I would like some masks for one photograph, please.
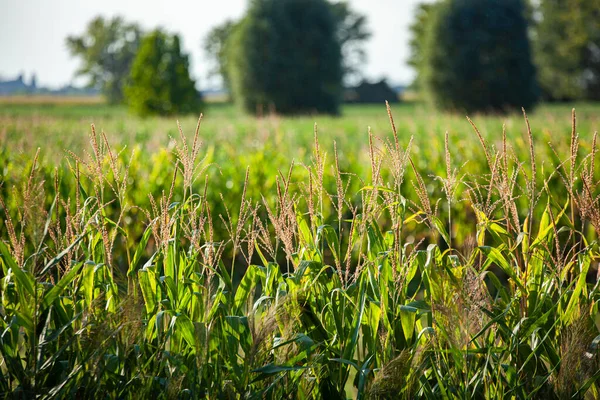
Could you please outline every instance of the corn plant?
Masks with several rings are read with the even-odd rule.
[[[365,174],[345,170],[336,142],[328,155],[315,124],[312,156],[305,163],[293,162],[287,170],[273,171],[271,193],[253,191],[252,166],[246,171],[234,198],[212,193],[211,179],[228,179],[214,175],[210,152],[200,141],[200,121],[191,141],[179,126],[179,137],[153,166],[141,157],[114,151],[105,135],[92,129],[89,152],[68,153],[64,166],[54,170],[43,165],[38,154],[20,174],[19,186],[0,191],[3,225],[0,246],[0,392],[7,398],[296,398],[300,399],[391,398],[596,398],[600,396],[600,338],[598,248],[600,214],[596,135],[590,144],[580,142],[574,113],[569,146],[550,145],[552,158],[541,160],[526,114],[522,128],[528,151],[512,146],[505,128],[499,146],[491,145],[470,119],[482,161],[476,169],[453,163],[453,137],[446,133],[438,175],[424,175],[412,140],[402,140],[388,106],[391,135],[379,138],[369,131]],[[138,191],[145,187],[140,168],[157,168],[155,178],[170,176],[142,201]]]

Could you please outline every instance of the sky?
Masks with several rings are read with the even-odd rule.
[[[249,0],[165,0],[0,0],[0,77],[6,79],[24,73],[27,83],[32,74],[36,74],[38,86],[58,87],[72,82],[81,83],[73,80],[79,61],[69,55],[65,42],[66,36],[82,34],[88,22],[98,14],[108,18],[119,15],[130,21],[138,22],[145,30],[159,26],[182,36],[183,46],[190,56],[191,73],[198,83],[199,89],[211,84],[206,79],[209,66],[204,60],[205,55],[202,49],[202,41],[211,28],[229,19],[237,19],[244,15]],[[409,30],[415,7],[424,0],[347,0],[353,9],[366,15],[372,36],[366,45],[368,59],[364,69],[364,77],[373,80],[385,77],[393,84],[409,84],[415,75],[406,63],[409,53]]]

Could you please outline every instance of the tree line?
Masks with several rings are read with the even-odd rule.
[[[190,77],[188,55],[182,51],[179,36],[159,29],[144,33],[137,24],[124,21],[120,16],[106,21],[103,17],[97,17],[89,23],[85,33],[80,36],[71,36],[67,38],[67,45],[71,53],[81,59],[81,66],[77,74],[89,77],[89,85],[100,89],[110,104],[126,103],[134,113],[141,115],[157,114],[161,115],[180,114],[196,112],[201,105],[201,100],[195,88],[195,81]]]
[[[352,10],[346,2],[331,2],[324,0],[253,0],[246,15],[240,21],[228,21],[212,29],[204,40],[204,48],[212,76],[220,76],[224,86],[235,101],[248,112],[255,112],[262,107],[274,108],[277,112],[285,114],[320,112],[337,114],[342,95],[343,81],[352,82],[360,78],[360,66],[365,60],[364,42],[370,35],[366,25],[366,17]],[[144,33],[137,24],[116,17],[109,20],[99,17],[91,21],[83,35],[68,37],[67,42],[70,53],[82,60],[78,75],[88,76],[90,85],[99,88],[111,104],[126,103],[134,113],[143,115],[156,114],[166,115],[196,111],[201,105],[201,100],[195,89],[196,82],[190,77],[188,55],[181,51],[179,36],[159,29]]]
[[[418,6],[411,29],[411,55],[409,63],[418,73],[414,85],[430,103],[443,110],[501,112],[521,107],[532,108],[540,99],[546,101],[599,100],[600,93],[600,0],[439,0]],[[254,113],[265,107],[283,114],[312,113],[339,113],[344,84],[358,82],[365,59],[364,43],[370,36],[366,17],[354,11],[345,1],[333,2],[325,0],[251,0],[247,14],[238,21],[227,21],[211,30],[204,40],[203,46],[212,76],[218,76],[234,101],[247,112]],[[143,115],[196,112],[202,103],[189,72],[189,57],[181,49],[179,36],[159,29],[144,33],[138,25],[118,17],[108,20],[100,17],[92,20],[83,35],[68,37],[67,42],[71,54],[82,59],[79,74],[89,77],[90,85],[100,88],[110,103],[127,103],[133,112]]]
[[[523,107],[532,107],[540,100],[549,101],[600,100],[600,0],[438,0],[418,7],[411,30],[411,55],[409,63],[417,72],[415,87],[433,104],[445,110],[476,111],[503,111]]]

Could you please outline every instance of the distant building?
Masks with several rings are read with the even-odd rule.
[[[23,74],[20,74],[16,79],[12,80],[0,80],[0,95],[23,94],[30,93],[36,89],[35,77],[32,79],[33,87],[25,83]]]
[[[384,103],[386,100],[391,103],[395,103],[399,102],[399,91],[389,86],[385,79],[378,82],[373,83],[363,80],[358,86],[346,89],[344,97],[346,102],[351,103]]]
[[[16,79],[10,80],[3,80],[0,76],[0,96],[5,96],[29,94],[60,95],[91,96],[98,95],[99,91],[94,88],[78,87],[68,84],[56,89],[52,89],[45,87],[38,87],[36,74],[32,74],[30,84],[25,83],[24,74],[20,74]]]

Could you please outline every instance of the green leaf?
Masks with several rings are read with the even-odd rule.
[[[326,241],[328,246],[332,253],[334,257],[336,264],[340,262],[341,258],[339,246],[338,234],[336,232],[331,226],[327,225],[323,225],[318,227],[317,232],[317,240],[320,241],[324,237]]]
[[[360,189],[360,191],[371,191],[375,190],[380,191],[391,193],[396,193],[396,191],[387,187],[382,186],[378,186],[368,185]]]
[[[190,319],[186,315],[182,314],[179,314],[174,317],[175,321],[174,324],[177,334],[180,334],[189,346],[193,348],[195,353],[197,348],[196,344],[195,335],[195,330],[194,325]]]
[[[264,273],[259,267],[254,265],[250,265],[247,269],[236,291],[234,299],[234,307],[236,314],[245,315],[245,310],[243,310],[243,306],[248,300],[252,291],[256,286],[259,280]]]
[[[290,371],[295,371],[305,369],[308,367],[300,366],[294,366],[276,365],[271,363],[252,371],[252,372],[270,375],[276,374],[281,372]],[[263,379],[267,377],[263,377]]]
[[[148,226],[145,231],[136,248],[136,250],[129,266],[127,274],[128,277],[133,275],[135,273],[135,269],[140,261],[141,258],[145,250],[150,236],[152,232],[151,226]]]
[[[435,216],[431,216],[431,218],[436,228],[436,229],[440,234],[448,246],[450,246],[450,237],[446,229],[444,224],[439,218]]]
[[[45,294],[42,301],[42,307],[45,308],[49,307],[55,301],[57,297],[61,295],[62,293],[73,280],[76,276],[83,265],[83,262],[80,262],[71,267],[71,269],[60,280],[60,281]]]
[[[95,284],[95,265],[93,264],[86,263],[83,268],[82,279],[82,289],[84,293],[84,297],[87,305],[90,307],[92,306],[93,296]]]
[[[349,343],[346,343],[342,359],[351,359],[358,345],[358,342],[361,324],[365,309],[366,297],[366,283],[364,277],[360,279],[360,283],[358,297],[359,302],[358,313],[354,321],[354,327],[352,335]]]
[[[533,242],[530,247],[533,248],[540,244],[544,242],[548,243],[552,239],[554,231],[554,227],[551,222],[550,213],[550,205],[549,200],[542,217],[539,228],[537,237]],[[557,216],[555,216],[554,220],[557,224],[562,217],[566,211],[568,207],[569,203],[569,199],[567,198],[566,204]]]
[[[482,268],[482,270],[486,270],[492,262],[493,263],[500,267],[515,283],[520,288],[525,292],[525,288],[518,278],[516,274],[515,270],[508,262],[502,253],[498,248],[487,246],[481,246],[477,248],[486,255],[487,259]]]
[[[578,276],[576,285],[570,297],[570,299],[565,311],[562,315],[563,319],[563,322],[567,323],[572,321],[577,318],[577,313],[574,312],[576,307],[581,301],[581,294],[584,289],[586,285],[586,281],[587,273],[589,269],[591,263],[591,259],[589,253],[587,253],[580,257],[579,262],[579,270],[577,276]]]
[[[400,316],[402,328],[406,341],[410,342],[414,334],[416,318],[418,309],[414,307],[402,305],[400,308]]]
[[[26,271],[21,269],[16,263],[8,248],[4,242],[0,241],[0,253],[4,262],[10,269],[14,275],[18,285],[19,285],[17,289],[22,293],[23,288],[29,295],[34,296],[34,278]],[[21,300],[23,301],[26,299],[22,298]]]
[[[67,248],[62,251],[55,257],[48,262],[39,274],[39,276],[45,275],[49,270],[60,262],[62,258],[69,254],[69,253],[74,247],[78,245],[88,232],[84,232],[75,239],[73,243],[70,244]]]
[[[140,286],[145,303],[146,310],[148,314],[153,313],[156,308],[157,304],[157,288],[155,274],[153,270],[147,269],[142,269],[138,271],[138,277]]]

